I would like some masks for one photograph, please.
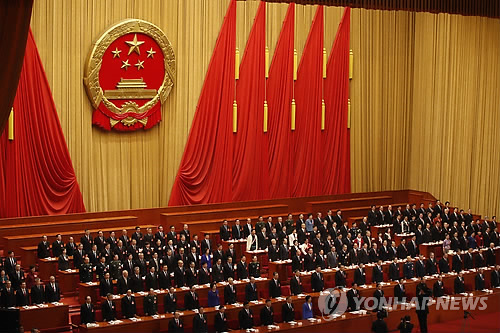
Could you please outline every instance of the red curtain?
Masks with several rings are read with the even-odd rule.
[[[293,65],[295,4],[290,2],[282,27],[270,67],[266,90],[269,111],[268,132],[268,163],[269,197],[274,198],[290,197],[293,173],[293,163],[291,147],[291,120],[290,116],[293,91]]]
[[[346,7],[327,63],[327,75],[324,86],[324,98],[326,106],[325,119],[325,130],[322,134],[323,146],[323,164],[328,166],[328,172],[324,172],[323,193],[334,193],[338,194],[351,192],[350,161],[350,131],[347,123],[348,119],[349,75],[349,51],[350,29],[350,8]]]
[[[0,68],[0,134],[2,133],[5,125],[10,113],[12,105],[16,92],[22,65],[30,23],[33,0],[0,0],[0,44],[3,50],[2,55],[2,62]]]
[[[267,166],[267,137],[263,130],[264,122],[265,76],[265,32],[266,6],[265,2],[261,2],[257,11],[241,63],[239,79],[236,86],[236,98],[238,106],[238,127],[234,137],[233,169],[232,176],[232,201],[238,201],[264,199],[268,197]]]
[[[297,80],[295,84],[296,118],[296,130],[292,133],[293,143],[293,160],[294,172],[292,193],[294,197],[318,195],[322,194],[323,171],[329,169],[332,165],[323,165],[321,138],[321,114],[323,81],[322,77],[324,33],[323,14],[323,6],[318,6],[304,49],[297,73]]]
[[[11,217],[62,214],[84,212],[85,208],[61,127],[47,79],[31,32],[29,32],[23,64],[16,96],[14,102],[14,141],[8,141],[8,131],[4,132],[0,139],[0,193],[3,197],[0,201],[0,217]]]
[[[204,82],[183,157],[172,190],[169,205],[182,205],[231,201],[232,177],[233,138],[232,129],[232,106],[235,95],[235,56],[236,34],[236,1],[232,0],[230,4],[220,31]]]

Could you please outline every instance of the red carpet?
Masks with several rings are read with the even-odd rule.
[[[433,333],[435,332],[440,333],[448,332],[459,333],[490,333],[494,332],[496,333],[500,332],[500,312],[496,312],[487,314],[474,316],[476,319],[468,318],[465,323],[463,319],[434,324],[430,325],[428,328],[428,332]],[[417,330],[414,329],[413,332],[420,332],[417,328]]]

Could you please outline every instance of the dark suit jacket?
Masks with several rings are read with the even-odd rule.
[[[248,301],[253,301],[258,299],[258,293],[256,284],[255,284],[253,289],[251,283],[248,283],[245,287],[245,300]]]
[[[44,286],[42,285],[39,286],[41,287],[33,286],[31,289],[31,298],[32,304],[41,304],[45,302],[45,295]]]
[[[291,294],[294,295],[298,295],[302,293],[302,283],[300,279],[299,282],[295,276],[293,276],[290,280],[290,286]]]
[[[238,315],[239,323],[241,329],[248,329],[253,327],[254,326],[253,313],[251,309],[249,309],[249,313],[247,313],[246,309],[243,308],[239,313]]]
[[[433,286],[433,296],[435,297],[439,297],[444,296],[445,292],[444,285],[444,283],[439,284],[439,281],[436,281]]]
[[[80,322],[83,324],[92,323],[96,321],[95,318],[95,310],[93,305],[91,303],[90,306],[90,310],[86,303],[81,305],[80,314]]]
[[[269,296],[273,298],[282,296],[281,295],[281,284],[279,280],[277,282],[273,279],[272,278],[269,282]]]
[[[107,300],[102,302],[102,316],[104,321],[111,321],[116,319],[116,307],[114,303],[115,302],[111,302],[111,306]]]
[[[55,284],[55,288],[52,288],[51,284],[49,282],[45,287],[45,299],[47,303],[56,302],[60,301],[60,291],[59,286],[56,282]]]
[[[399,264],[397,264],[391,263],[389,267],[389,279],[395,281],[395,280],[399,280],[401,276],[400,273],[400,271]]]
[[[261,310],[260,315],[261,325],[272,325],[274,322],[274,312],[272,306],[271,307],[269,310],[265,305]]]
[[[195,291],[194,296],[190,293],[192,292],[187,292],[184,297],[184,307],[188,310],[198,309],[200,307],[199,302],[199,298],[197,293]]]
[[[114,293],[113,290],[113,284],[111,279],[109,279],[109,284],[108,282],[107,284],[105,279],[103,279],[100,281],[100,285],[99,287],[101,296],[105,296],[109,293]]]
[[[172,318],[169,323],[168,328],[168,332],[171,333],[171,332],[178,333],[184,332],[184,326],[182,321],[179,317],[179,324],[176,323],[175,318]]]
[[[25,289],[25,293],[24,294],[20,288],[16,291],[16,305],[19,306],[23,306],[30,305],[30,297],[29,290],[27,289]]]
[[[282,317],[284,322],[286,322],[293,321],[295,317],[294,306],[293,308],[293,303],[290,303],[291,307],[290,309],[289,303],[284,303],[282,306]]]
[[[152,295],[147,295],[144,299],[144,312],[146,316],[150,316],[158,314],[158,296],[156,295],[150,296]]]
[[[129,318],[133,317],[137,314],[135,297],[133,296],[132,295],[130,301],[127,296],[126,296],[121,299],[121,308],[122,314],[124,318]]]
[[[237,292],[236,287],[233,283],[233,290],[235,291],[232,291],[230,285],[226,285],[224,289],[224,298],[225,304],[233,304],[237,302]]]
[[[360,298],[359,293],[360,292],[353,290],[355,289],[350,289],[347,293],[348,306],[348,310],[351,311],[355,311],[359,310],[359,306],[355,306],[357,305],[355,300]]]
[[[201,315],[202,314],[196,314],[193,318],[193,332],[197,332],[204,333],[208,332],[208,329],[207,318],[205,314]]]
[[[485,289],[485,278],[483,273],[482,277],[479,273],[475,276],[475,290],[481,290]]]
[[[372,272],[372,282],[382,282],[383,280],[383,271],[382,267],[378,268],[378,266],[374,266]]]
[[[177,309],[177,299],[175,295],[172,295],[169,293],[164,295],[164,305],[165,313],[172,313],[176,311]]]
[[[449,273],[449,263],[447,259],[443,258],[442,257],[439,261],[439,267],[440,273]]]
[[[178,267],[176,267],[174,271],[174,283],[176,287],[180,287],[185,286],[185,274],[184,276],[185,270],[182,270]]]
[[[457,276],[454,281],[454,290],[455,294],[464,293],[465,291],[465,283],[463,279],[462,280]]]
[[[395,298],[398,302],[402,302],[404,300],[402,299],[406,297],[406,292],[403,284],[403,288],[402,290],[399,284],[398,284],[394,286],[394,296]]]
[[[316,292],[322,291],[324,288],[324,278],[322,272],[318,277],[318,273],[316,272],[314,272],[311,276],[311,286],[313,291]]]
[[[220,228],[220,232],[219,230],[221,240],[228,241],[230,237],[230,228],[231,227],[227,226],[227,231],[224,227],[224,225],[223,224]]]
[[[346,276],[345,271],[343,275],[341,270],[340,272],[340,270],[336,272],[335,277],[335,286],[338,287],[346,287]]]
[[[217,312],[215,316],[214,324],[214,328],[216,332],[226,332],[228,331],[227,322],[227,318],[225,314],[223,315],[219,312]]]
[[[366,274],[364,268],[361,272],[359,268],[357,269],[355,269],[354,276],[354,282],[358,284],[359,285],[365,285],[366,283]]]
[[[245,266],[241,261],[237,264],[237,278],[240,280],[248,278],[248,266],[245,262]]]

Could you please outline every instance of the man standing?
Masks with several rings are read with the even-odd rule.
[[[266,304],[261,310],[260,315],[261,325],[273,325],[274,323],[274,312],[272,307],[272,303],[270,299],[266,299]]]
[[[85,303],[81,305],[80,316],[80,322],[83,324],[94,323],[95,321],[95,311],[94,307],[92,303],[91,296],[86,296]]]
[[[253,315],[252,309],[251,311],[248,301],[244,303],[244,308],[240,311],[238,317],[239,321],[239,325],[241,329],[249,329],[253,328],[254,324]]]
[[[121,302],[121,308],[122,314],[124,318],[129,318],[136,317],[137,315],[136,305],[135,298],[132,294],[132,292],[130,288],[122,299]]]
[[[158,314],[158,307],[157,296],[155,293],[153,288],[152,287],[149,291],[148,295],[144,298],[144,312],[146,316],[153,316]]]
[[[200,306],[198,314],[196,314],[193,318],[193,332],[196,333],[200,332],[201,333],[207,333],[208,331],[207,318],[205,314],[204,313],[204,308]]]

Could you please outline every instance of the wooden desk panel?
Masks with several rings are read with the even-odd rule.
[[[68,328],[69,324],[69,306],[65,304],[59,305],[47,304],[47,307],[39,307],[31,309],[20,308],[20,323],[24,328],[26,332],[30,331],[32,328],[45,329],[55,329]]]

